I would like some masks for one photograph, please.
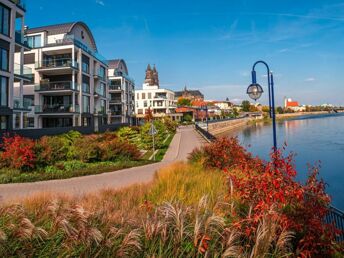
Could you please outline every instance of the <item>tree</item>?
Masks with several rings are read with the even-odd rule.
[[[233,108],[233,113],[234,117],[238,117],[239,115],[237,108]]]
[[[249,101],[245,100],[242,102],[242,110],[245,112],[249,112],[250,111],[250,107],[251,105]]]
[[[179,106],[191,106],[191,102],[190,99],[180,98],[179,97],[177,104]]]
[[[144,118],[145,120],[145,122],[150,122],[153,118],[153,114],[151,108],[150,110],[150,106],[147,110],[147,111]]]
[[[283,108],[280,106],[278,106],[277,109],[277,113],[279,114],[283,114],[284,112]]]

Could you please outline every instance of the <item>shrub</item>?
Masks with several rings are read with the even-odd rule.
[[[19,136],[20,135],[16,135],[12,137],[7,136],[3,137],[3,143],[1,146],[4,150],[1,154],[2,163],[8,167],[23,170],[28,170],[34,168],[36,160],[36,156],[34,150],[35,144],[33,140]]]
[[[35,151],[37,155],[37,163],[41,166],[52,165],[59,161],[67,160],[67,155],[69,147],[70,148],[63,139],[62,137],[54,136],[45,136],[38,140],[35,147]]]
[[[164,117],[163,120],[163,122],[167,130],[171,133],[175,133],[178,126],[178,124],[175,120],[174,122],[170,117]]]
[[[296,172],[293,154],[284,157],[281,150],[271,153],[271,162],[265,162],[251,156],[244,148],[239,145],[237,139],[220,139],[202,148],[205,166],[221,168],[228,177],[231,186],[229,196],[237,200],[236,211],[231,213],[232,219],[240,230],[253,242],[259,221],[268,215],[272,219],[279,222],[281,226],[280,230],[284,229],[296,233],[293,242],[293,247],[298,257],[330,257],[335,251],[334,239],[336,231],[332,225],[328,225],[324,221],[331,200],[325,191],[325,185],[323,181],[318,179],[318,168],[314,167],[310,169],[310,174],[306,184],[302,185],[296,181]],[[192,157],[198,157],[201,153],[195,152]]]
[[[99,157],[101,161],[116,161],[124,159],[125,160],[135,160],[139,159],[140,155],[140,152],[136,146],[126,141],[122,141],[118,139],[114,139],[110,141],[106,141],[99,143],[99,150],[100,157]]]
[[[75,148],[75,158],[84,162],[92,162],[99,161],[100,159],[100,150],[99,146],[98,137],[97,135],[89,135],[76,139],[74,144]]]
[[[79,139],[83,137],[80,132],[74,131],[69,131],[68,133],[60,135],[61,136],[57,136],[60,137],[64,143],[64,147],[66,150],[66,157],[68,160],[72,160],[75,159],[76,151],[75,146],[75,142]]]

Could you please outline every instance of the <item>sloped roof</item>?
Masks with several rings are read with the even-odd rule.
[[[79,25],[83,26],[87,31],[91,38],[92,43],[93,43],[95,50],[97,49],[96,45],[95,40],[89,28],[84,22],[78,21],[77,22],[73,22],[58,24],[44,26],[33,28],[28,28],[25,32],[25,34],[31,34],[43,32],[47,32],[47,35],[67,34],[71,32],[74,27],[74,26]]]
[[[180,97],[183,96],[184,93],[188,93],[193,96],[198,96],[203,97],[203,94],[198,90],[187,90],[186,92],[184,91],[176,91],[175,94],[176,97]]]
[[[124,60],[122,59],[114,59],[112,60],[108,60],[108,63],[109,69],[119,69],[121,63],[123,64],[126,74],[128,74],[128,69],[126,64]]]
[[[296,101],[287,101],[287,107],[299,107],[299,103]]]

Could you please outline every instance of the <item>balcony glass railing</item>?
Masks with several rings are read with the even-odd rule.
[[[79,90],[79,86],[77,83],[70,81],[63,81],[59,82],[41,82],[40,84],[36,85],[35,86],[35,91],[50,91],[67,90],[74,90],[78,91]]]
[[[74,109],[72,104],[68,105],[55,104],[53,105],[36,105],[35,108],[35,112],[38,113],[69,113],[80,112],[80,110],[79,105],[75,105],[75,107]]]
[[[26,5],[24,0],[10,0],[14,3],[19,7],[25,10],[26,10]]]
[[[29,109],[32,105],[33,107],[33,101],[30,99],[25,99],[25,97],[22,101],[20,97],[13,97],[13,108],[16,109]]]
[[[98,114],[106,114],[106,110],[105,107],[100,107],[99,109],[95,109],[95,113]]]
[[[22,65],[15,63],[14,64],[14,74],[17,75],[18,75],[22,77],[26,77],[28,79],[32,80],[34,75],[32,71],[32,68],[31,68],[27,66]]]
[[[96,69],[94,72],[94,77],[96,78],[100,78],[101,80],[105,80],[106,78],[104,71],[105,70],[100,69]]]
[[[109,90],[121,90],[121,85],[109,85]]]
[[[78,69],[78,62],[69,58],[64,58],[60,59],[45,59],[35,64],[36,69],[41,69],[58,68],[64,68],[62,67],[73,68]]]
[[[15,31],[15,42],[27,48],[30,48],[26,39],[24,36],[24,34],[20,31]]]
[[[114,76],[119,77],[123,77],[129,81],[133,82],[134,84],[134,79],[132,78],[127,74],[123,72],[119,71],[114,70],[116,71],[114,71]]]
[[[122,101],[122,99],[120,98],[111,98],[110,101],[112,103],[121,103]]]

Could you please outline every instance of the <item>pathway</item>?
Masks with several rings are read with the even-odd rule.
[[[186,160],[188,155],[193,149],[202,145],[205,141],[191,126],[179,128],[172,141],[168,149],[162,162],[126,169],[95,175],[86,176],[67,179],[45,181],[29,183],[0,184],[0,202],[3,202],[19,198],[28,197],[40,193],[60,193],[72,195],[81,195],[97,191],[106,188],[118,189],[137,183],[145,183],[152,180],[156,171],[165,166],[176,161],[182,161]]]

